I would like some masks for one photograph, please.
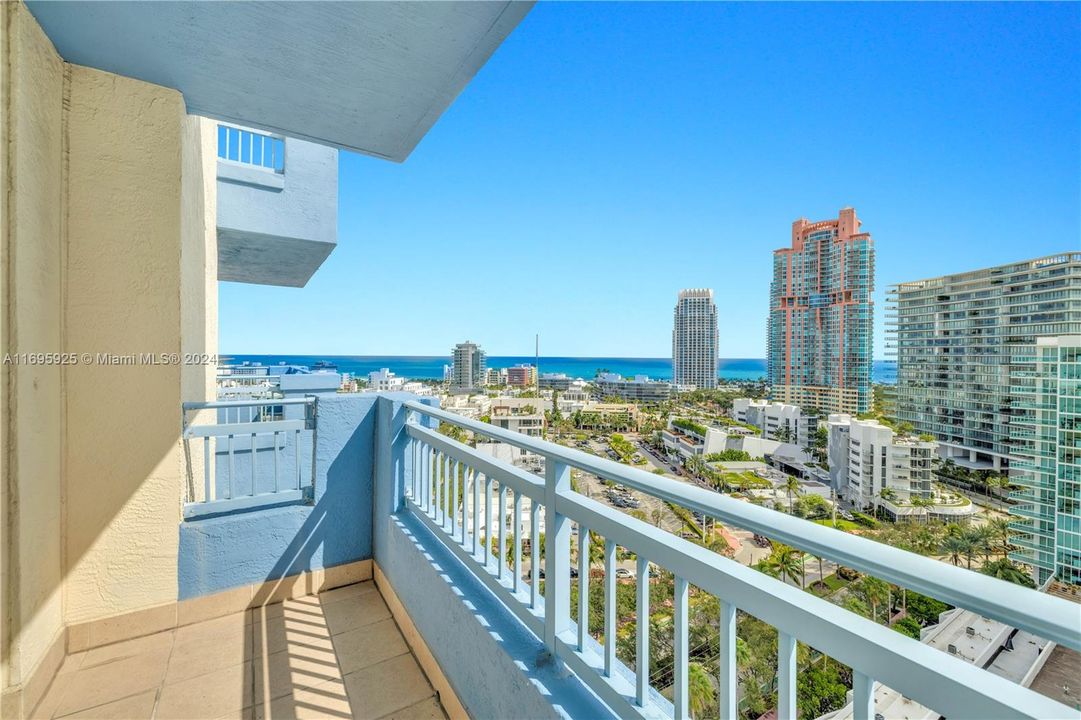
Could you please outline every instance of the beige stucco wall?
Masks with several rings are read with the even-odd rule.
[[[4,3],[0,11],[3,23],[0,54],[2,89],[2,144],[0,166],[0,234],[0,292],[4,311],[0,315],[0,356],[18,353],[56,353],[62,349],[62,146],[63,64],[46,37],[22,4]],[[0,520],[2,525],[0,567],[4,611],[0,631],[2,689],[21,684],[33,673],[60,637],[62,621],[61,489],[62,377],[59,365],[2,364],[0,395]]]
[[[64,353],[77,364],[0,364],[0,596],[3,612],[0,621],[0,716],[26,713],[63,655],[63,626],[173,603],[177,597],[178,528],[185,476],[180,431],[180,401],[212,397],[215,365],[183,365],[183,354],[215,354],[217,345],[216,165],[213,123],[187,115],[182,97],[176,91],[62,62],[23,3],[0,3],[0,112],[0,300],[0,358],[19,353]],[[97,354],[176,354],[161,364],[108,365]]]
[[[182,298],[196,303],[200,290],[187,291],[183,284],[182,241],[206,231],[199,198],[206,182],[183,146],[196,135],[189,126],[182,97],[175,91],[84,67],[72,66],[68,128],[68,263],[65,317],[67,350],[78,353],[169,353],[179,355],[205,340],[205,326],[192,343],[182,342],[182,322],[195,323],[182,312]],[[65,450],[67,502],[80,512],[68,512],[66,528],[67,571],[64,620],[71,624],[176,601],[178,534],[184,470],[180,439],[181,364],[108,366],[97,362],[68,367]]]
[[[217,180],[216,150],[217,126],[212,120],[189,115],[185,122],[182,160],[184,179],[181,190],[183,243],[181,250],[181,339],[184,354],[215,356],[218,348],[217,302],[218,282],[216,210]],[[217,364],[212,362],[184,364],[181,369],[181,394],[184,401],[215,400]],[[189,448],[192,477],[187,487],[191,499],[204,499],[204,447],[202,442],[191,442]],[[189,422],[212,423],[215,411],[205,410],[189,415]]]

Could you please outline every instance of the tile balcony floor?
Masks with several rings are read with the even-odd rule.
[[[446,717],[435,692],[412,654],[374,583],[369,581],[210,620],[68,656],[32,718],[64,718],[190,720],[225,718],[284,720],[291,718],[354,718],[398,720],[441,720]]]

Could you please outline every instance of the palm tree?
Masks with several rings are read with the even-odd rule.
[[[870,576],[864,576],[860,581],[860,589],[871,606],[872,620],[877,621],[877,608],[879,604],[885,603],[888,605],[890,597],[890,587],[888,583],[880,579]],[[887,606],[887,621],[888,619],[889,609]]]
[[[1006,558],[996,560],[986,563],[981,567],[981,572],[990,576],[1016,584],[1031,588],[1035,588],[1035,583],[1032,577],[1020,567],[1016,565]]]
[[[941,552],[949,557],[954,565],[958,567],[961,556],[965,554],[968,543],[963,537],[955,534],[947,534],[943,539],[940,548]]]
[[[788,499],[788,504],[789,512],[791,515],[793,508],[793,495],[799,495],[801,491],[801,486],[798,479],[794,476],[788,476],[784,486]]]
[[[802,561],[802,552],[784,544],[777,544],[768,558],[763,563],[764,570],[769,574],[775,577],[779,576],[783,583],[790,578],[803,578]]]
[[[997,541],[1004,558],[1007,556],[1010,546],[1010,539],[1012,532],[1009,526],[1009,518],[999,517],[988,521],[986,525],[989,531],[989,535]]]
[[[715,691],[711,677],[701,663],[691,662],[688,666],[688,689],[689,707],[692,718],[701,717],[707,710],[711,709],[715,701]]]
[[[989,543],[987,537],[981,528],[967,528],[962,532],[961,537],[964,542],[964,554],[966,558],[966,566],[970,570],[973,556],[982,552],[988,547]]]

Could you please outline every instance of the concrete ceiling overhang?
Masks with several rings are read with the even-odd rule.
[[[31,0],[28,5],[64,60],[177,89],[184,95],[189,112],[402,162],[480,68],[529,11],[534,2],[440,1],[418,2],[141,2]]]

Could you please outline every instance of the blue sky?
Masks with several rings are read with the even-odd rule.
[[[852,204],[876,241],[877,263],[875,356],[883,357],[884,294],[888,284],[1081,248],[1081,4],[763,4],[541,3],[536,6],[402,165],[342,152],[340,160],[339,246],[303,290],[220,283],[220,338],[222,353],[378,354],[446,354],[455,342],[472,338],[494,355],[530,354],[538,331],[543,355],[659,357],[670,355],[671,312],[680,287],[713,287],[720,307],[720,356],[764,357],[771,251],[788,243],[792,220],[834,218],[839,208]]]

